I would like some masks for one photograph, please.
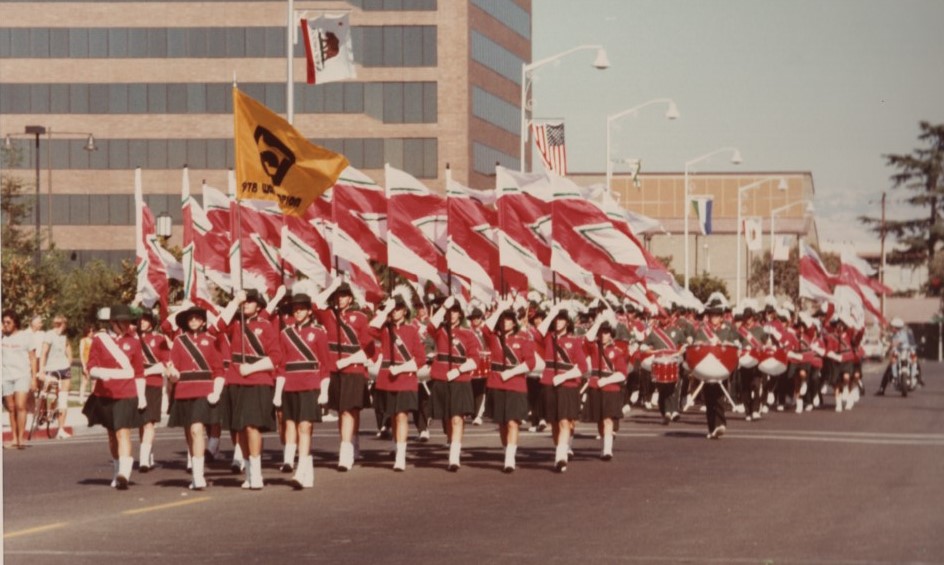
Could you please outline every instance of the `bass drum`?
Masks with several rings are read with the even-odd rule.
[[[772,350],[763,350],[757,353],[758,359],[757,367],[760,372],[766,375],[774,377],[780,376],[786,372],[788,367],[788,357],[786,351],[781,349],[776,349]]]
[[[695,344],[688,347],[686,354],[686,362],[691,368],[693,375],[701,381],[718,382],[728,379],[738,367],[739,359],[739,351],[736,346],[724,344],[713,345],[709,344]]]

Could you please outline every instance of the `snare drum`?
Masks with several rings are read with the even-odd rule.
[[[719,382],[729,378],[738,366],[738,348],[732,345],[724,344],[695,344],[688,347],[686,351],[686,361],[692,369],[692,374],[700,380],[710,382]]]
[[[679,360],[675,357],[658,357],[653,359],[652,364],[651,373],[653,382],[670,384],[678,381],[679,373]]]
[[[788,365],[788,360],[786,351],[782,349],[768,350],[758,352],[759,361],[757,365],[759,371],[766,375],[775,377],[781,375],[786,372]]]

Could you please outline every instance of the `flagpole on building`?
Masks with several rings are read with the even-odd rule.
[[[295,17],[294,0],[287,0],[286,57],[286,69],[287,73],[286,86],[286,116],[289,124],[294,124],[294,43],[295,27],[294,23]]]

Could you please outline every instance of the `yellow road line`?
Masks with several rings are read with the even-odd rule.
[[[44,532],[60,528],[68,524],[68,522],[60,522],[47,525],[6,533],[3,535],[3,539],[7,539],[27,535]]]
[[[133,515],[143,513],[171,508],[174,508],[207,501],[212,498],[208,496],[175,502],[147,507],[122,512],[123,515]]]

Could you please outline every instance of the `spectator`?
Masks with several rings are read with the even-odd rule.
[[[19,331],[19,317],[11,310],[2,313],[2,363],[2,392],[4,404],[9,412],[13,440],[8,444],[4,444],[4,448],[23,449],[26,445],[24,437],[26,425],[27,400],[31,385],[32,366],[35,362],[35,355],[32,345],[32,335],[28,332]]]
[[[58,379],[58,392],[56,400],[56,405],[58,412],[58,428],[57,439],[65,439],[72,436],[65,429],[65,425],[68,408],[68,396],[71,386],[71,368],[73,357],[72,347],[66,334],[66,318],[61,315],[56,315],[53,320],[52,329],[44,334],[42,345],[39,355],[39,365],[38,376],[43,379]]]
[[[87,325],[83,331],[82,337],[79,343],[79,354],[82,367],[82,373],[79,394],[80,402],[84,403],[89,387],[90,380],[88,368],[89,355],[95,331],[95,325]]]

